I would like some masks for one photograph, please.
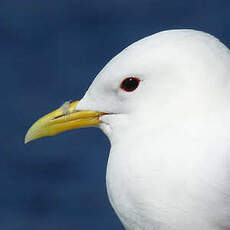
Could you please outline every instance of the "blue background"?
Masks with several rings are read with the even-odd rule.
[[[0,71],[1,83],[0,87],[1,105],[0,160],[0,230],[109,230],[119,230],[123,228],[111,207],[107,198],[105,184],[106,165],[110,146],[108,140],[100,130],[91,128],[71,131],[53,137],[37,140],[27,145],[23,144],[25,134],[30,125],[42,115],[58,107],[67,100],[73,100],[81,98],[96,75],[109,60],[132,42],[161,30],[180,28],[192,28],[206,31],[220,38],[226,45],[230,47],[230,0],[215,0],[211,1],[193,0],[167,0],[104,0],[98,1],[80,0],[32,0],[0,0]]]

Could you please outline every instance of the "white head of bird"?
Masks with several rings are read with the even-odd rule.
[[[30,129],[26,135],[25,143],[41,137],[53,135],[71,129],[89,126],[96,126],[102,129],[111,141],[111,149],[108,162],[106,179],[109,198],[114,209],[127,230],[167,230],[171,229],[180,230],[223,230],[230,229],[230,99],[230,51],[216,38],[206,33],[192,30],[172,30],[158,33],[143,39],[129,46],[109,62],[97,76],[81,101],[65,104],[65,111],[60,108],[38,120]]]

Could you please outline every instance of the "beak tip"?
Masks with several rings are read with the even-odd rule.
[[[24,140],[24,144],[26,144],[32,141],[33,139],[34,141],[34,139],[30,132],[28,131],[25,136]]]
[[[29,137],[28,139],[27,134],[24,139],[24,144],[28,144],[26,143],[30,142]]]

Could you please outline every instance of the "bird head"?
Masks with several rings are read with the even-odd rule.
[[[199,114],[204,114],[212,110],[217,110],[226,106],[226,93],[230,93],[225,90],[229,84],[230,60],[229,50],[224,45],[211,35],[202,32],[191,30],[172,30],[158,33],[136,42],[125,49],[111,60],[101,71],[97,76],[82,99],[72,103],[66,103],[60,108],[46,115],[37,121],[28,131],[25,138],[26,143],[35,139],[46,136],[51,136],[67,130],[91,126],[96,126],[101,127],[109,136],[114,127],[120,126],[124,127],[132,122],[133,126],[147,120],[147,125],[152,128]],[[221,97],[222,104],[219,103]]]

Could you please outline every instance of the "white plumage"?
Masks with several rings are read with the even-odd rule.
[[[99,126],[111,140],[111,149],[107,169],[107,189],[111,204],[127,230],[223,230],[230,229],[230,65],[230,52],[221,42],[209,34],[192,30],[173,30],[159,33],[143,39],[131,45],[110,61],[98,75],[77,107],[78,110],[93,110],[107,112],[108,114],[101,117],[103,123]],[[135,76],[141,80],[139,87],[134,92],[126,92],[120,89],[120,84],[127,76]]]

